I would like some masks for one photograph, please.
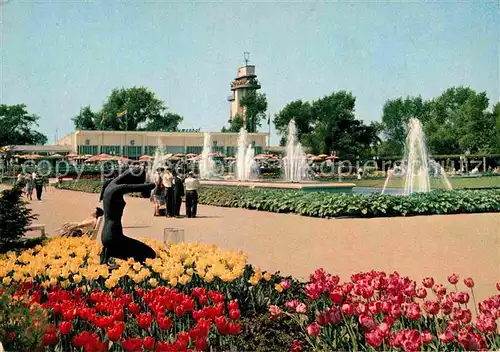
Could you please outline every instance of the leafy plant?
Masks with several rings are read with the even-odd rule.
[[[29,300],[24,297],[13,297],[13,292],[2,292],[0,295],[0,337],[3,347],[6,351],[35,351],[40,350],[40,347],[44,330],[47,324],[47,313],[39,306],[29,304]]]
[[[33,215],[31,210],[26,206],[26,202],[22,198],[22,192],[20,188],[16,186],[11,189],[5,190],[1,192],[0,201],[0,252],[16,248],[17,244],[21,245],[23,237],[26,231],[26,227],[31,224],[32,221],[36,219],[36,215]]]

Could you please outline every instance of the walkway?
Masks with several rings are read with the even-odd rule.
[[[179,219],[153,218],[150,200],[128,197],[123,222],[126,234],[136,237],[149,237],[161,240],[164,227],[176,227],[185,229],[185,240],[214,243],[224,248],[243,249],[249,256],[249,261],[265,270],[276,271],[305,278],[316,268],[321,267],[344,278],[357,271],[374,269],[391,272],[396,270],[417,280],[432,275],[439,282],[444,282],[449,274],[456,272],[461,278],[472,276],[476,283],[478,300],[495,293],[495,283],[500,280],[500,213],[366,219],[319,219],[287,214],[279,214],[240,209],[222,208],[207,206],[199,206],[199,219]],[[39,216],[38,222],[46,224],[49,235],[64,222],[83,220],[98,204],[98,195],[61,190],[50,188],[41,202],[33,201],[30,205]]]

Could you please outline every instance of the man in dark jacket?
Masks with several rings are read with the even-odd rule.
[[[174,216],[180,216],[180,210],[182,203],[182,198],[184,195],[184,186],[182,178],[176,173],[174,173],[174,179],[173,183],[174,191]]]

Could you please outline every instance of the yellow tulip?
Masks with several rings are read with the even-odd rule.
[[[8,284],[9,286],[12,280],[10,277],[7,276],[2,279],[2,283],[7,286]]]
[[[272,277],[272,275],[268,272],[266,272],[263,276],[264,280],[266,281],[270,281]]]
[[[279,284],[275,284],[275,288],[277,292],[278,291],[280,294],[283,290],[283,287]]]
[[[150,278],[148,282],[151,287],[156,287],[158,285],[158,281],[154,278]]]
[[[170,286],[175,287],[177,284],[177,278],[173,277],[175,278],[171,278],[168,283],[169,283]]]
[[[79,275],[73,275],[73,283],[74,281],[77,285],[78,284],[82,281],[82,277]]]

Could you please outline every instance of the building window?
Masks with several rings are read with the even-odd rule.
[[[217,147],[217,143],[219,143],[217,141],[213,141],[213,146],[216,147]]]
[[[135,145],[135,140],[130,140],[130,145],[133,146]]]
[[[90,140],[88,139],[85,140],[85,145],[88,145],[86,146],[90,145]]]

